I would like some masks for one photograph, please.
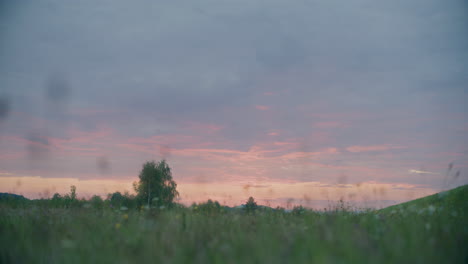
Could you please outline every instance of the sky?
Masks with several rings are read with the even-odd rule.
[[[383,206],[412,199],[468,183],[468,118],[467,114],[468,68],[468,2],[461,0],[438,1],[434,0],[391,1],[375,0],[275,0],[123,1],[2,0],[0,4],[0,192],[15,192],[30,198],[50,197],[54,192],[67,193],[71,184],[77,186],[78,195],[85,197],[117,191],[131,191],[144,161],[166,159],[178,184],[181,202],[187,204],[212,198],[228,205],[239,205],[253,195],[261,204],[287,206],[299,204],[320,209],[341,198],[359,206]]]

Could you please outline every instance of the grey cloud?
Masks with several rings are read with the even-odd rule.
[[[0,122],[6,119],[10,111],[10,99],[6,95],[2,95],[1,97],[0,95]]]

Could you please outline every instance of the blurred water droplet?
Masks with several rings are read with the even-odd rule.
[[[102,174],[108,173],[110,170],[111,165],[110,164],[109,159],[108,161],[107,157],[101,156],[102,157],[98,157],[96,161],[97,163],[97,167],[98,171]]]

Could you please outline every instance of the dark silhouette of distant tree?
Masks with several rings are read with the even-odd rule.
[[[76,186],[72,185],[71,187],[70,185],[70,199],[72,200],[76,200],[77,198],[76,190]]]
[[[125,197],[119,192],[115,192],[109,195],[108,196],[111,206],[115,208],[119,208],[123,205]]]
[[[171,170],[165,160],[157,162],[151,161],[143,164],[143,167],[139,175],[139,183],[134,183],[134,187],[137,194],[137,199],[140,205],[157,206],[157,207],[166,206],[170,207],[174,204],[174,200],[178,197],[179,194],[176,189],[177,185],[175,181],[173,180]]]
[[[123,195],[122,193],[117,191],[117,192],[112,193],[108,194],[107,199],[112,207],[118,209],[122,207],[133,208],[137,207],[136,206],[135,196],[130,194],[126,191]]]
[[[256,212],[254,211],[258,209],[258,206],[253,197],[249,197],[249,198],[245,205],[245,210],[250,213]]]
[[[196,203],[191,206],[193,211],[197,212],[201,212],[209,214],[213,214],[220,213],[222,210],[222,208],[218,201],[212,201],[210,198],[208,201],[204,203],[196,204]]]
[[[70,191],[69,193],[62,196],[58,193],[54,194],[51,200],[51,204],[57,207],[63,207],[67,208],[74,207],[79,207],[80,205],[80,201],[77,197],[76,186],[72,185],[71,187],[70,185]]]
[[[96,209],[102,209],[104,205],[104,201],[103,200],[100,196],[96,195],[93,195],[91,199],[89,201],[92,207]]]

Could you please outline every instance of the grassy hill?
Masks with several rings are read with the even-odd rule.
[[[21,200],[28,200],[28,199],[21,195],[14,194],[8,193],[0,193],[0,201],[4,201]]]
[[[11,208],[16,207],[26,206],[30,200],[21,195],[14,194],[8,193],[0,193],[0,207],[6,206]]]
[[[403,203],[392,206],[379,210],[380,213],[388,213],[405,210],[416,211],[421,212],[425,210],[431,211],[438,210],[444,210],[446,211],[455,210],[463,212],[468,212],[468,185],[464,185],[456,188],[438,193]]]

